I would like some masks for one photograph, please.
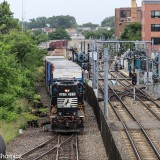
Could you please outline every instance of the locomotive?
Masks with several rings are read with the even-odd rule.
[[[45,66],[46,70],[46,85],[51,97],[50,116],[50,120],[51,128],[56,132],[77,132],[81,131],[84,127],[85,114],[84,109],[84,95],[83,79],[81,67],[79,66],[75,63],[66,59],[62,56],[47,56],[46,58],[46,62]]]

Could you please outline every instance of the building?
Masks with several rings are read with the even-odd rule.
[[[142,40],[146,41],[150,41],[153,40],[154,42],[154,50],[158,50],[159,47],[160,49],[160,0],[143,0],[142,3]],[[151,49],[151,45],[149,43],[148,47],[150,51]]]
[[[134,22],[139,22],[141,23],[142,18],[142,14],[141,7],[137,7],[137,5],[136,0],[132,0],[131,3],[131,7],[125,8],[116,8],[115,11],[115,33],[116,39],[119,39],[121,35],[124,30],[125,26],[126,26]]]
[[[142,0],[142,7],[137,7],[136,0],[132,0],[131,3],[131,8],[116,8],[115,11],[115,33],[116,39],[119,39],[121,35],[124,30],[125,26],[126,26],[134,22],[140,22],[142,25],[142,40],[145,41],[152,41],[152,39],[154,43],[153,46],[149,42],[147,45],[148,50],[149,48],[149,52],[151,52],[153,48],[157,52],[160,47],[160,0]]]
[[[43,32],[47,34],[48,36],[48,33],[54,32],[56,29],[48,27],[44,27],[46,28],[43,28]]]

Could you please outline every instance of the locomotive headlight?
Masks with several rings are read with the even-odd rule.
[[[58,112],[58,113],[61,117],[62,113],[62,112]]]
[[[71,90],[68,89],[63,90],[67,93]]]

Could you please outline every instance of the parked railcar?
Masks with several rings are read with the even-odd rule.
[[[85,113],[84,112],[84,99],[83,92],[84,94],[82,70],[80,66],[73,62],[66,59],[62,56],[48,56],[47,55],[45,64],[46,66],[46,84],[48,91],[49,92],[51,96],[50,119],[51,128],[56,132],[78,132],[82,130],[84,126]]]
[[[49,46],[48,50],[51,50],[49,51],[59,48],[67,48],[68,45],[68,41],[66,40],[55,40],[50,42],[49,41]]]

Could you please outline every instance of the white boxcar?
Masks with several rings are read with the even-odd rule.
[[[53,72],[53,82],[59,79],[71,79],[73,78],[79,81],[82,81],[83,77],[82,76],[82,71],[81,67],[77,64],[64,58],[63,56],[46,56],[46,78],[48,82],[50,81],[51,77],[50,78],[51,74],[49,73]],[[50,66],[52,65],[53,67],[53,71],[50,71]],[[49,83],[48,86],[49,88]],[[46,83],[47,85],[47,82]]]

